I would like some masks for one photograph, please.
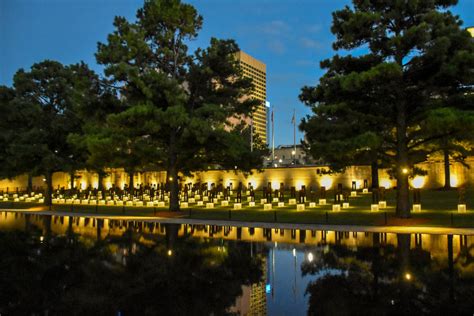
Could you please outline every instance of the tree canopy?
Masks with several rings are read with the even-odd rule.
[[[252,88],[251,80],[243,77],[234,56],[240,48],[233,40],[212,39],[208,48],[195,50],[194,54],[189,53],[186,43],[195,38],[202,25],[202,18],[192,6],[176,0],[145,1],[143,8],[138,10],[136,22],[130,22],[122,17],[116,17],[114,23],[115,31],[108,36],[107,43],[98,43],[97,62],[104,65],[106,77],[118,88],[124,107],[123,111],[107,116],[100,133],[89,136],[88,148],[92,155],[101,155],[105,148],[113,148],[116,162],[120,165],[129,162],[142,166],[149,164],[167,171],[171,189],[170,210],[179,210],[178,195],[178,174],[207,168],[211,165],[236,168],[246,171],[261,165],[261,158],[265,151],[263,146],[251,151],[249,141],[243,136],[245,128],[231,125],[229,118],[249,115],[258,102],[248,97]],[[130,173],[134,173],[136,165],[125,165]]]
[[[429,152],[427,145],[444,137],[451,136],[450,132],[433,133],[433,129],[426,128],[427,121],[434,111],[447,107],[455,110],[461,115],[468,117],[473,109],[472,90],[474,79],[474,44],[468,32],[461,28],[462,22],[447,9],[458,1],[376,1],[354,0],[353,5],[333,13],[333,22],[331,30],[335,35],[334,49],[348,51],[359,49],[357,55],[336,55],[320,64],[327,71],[317,86],[303,88],[300,98],[313,109],[313,116],[303,121],[301,128],[309,132],[310,148],[314,155],[321,148],[328,149],[336,163],[348,157],[356,158],[364,150],[373,152],[373,160],[379,156],[391,164],[397,180],[397,213],[402,217],[410,217],[410,211],[408,178],[415,163],[425,160]],[[344,148],[348,154],[343,154]]]

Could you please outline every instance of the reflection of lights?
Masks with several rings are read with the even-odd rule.
[[[406,273],[405,275],[405,279],[409,281],[412,279],[412,275],[410,273]]]
[[[270,294],[271,292],[271,284],[266,284],[265,289],[266,294]]]
[[[279,163],[282,163],[284,161],[281,159],[279,159]]]
[[[402,171],[403,174],[408,174],[408,169],[407,168],[403,168]]]
[[[169,181],[173,181],[173,177],[169,177]]]
[[[311,262],[314,260],[314,257],[312,253],[310,252],[308,255],[308,261]]]
[[[44,236],[40,236],[40,242],[43,242],[44,240]]]
[[[293,154],[291,155],[295,155],[296,153],[294,149],[291,153]]]
[[[167,252],[168,257],[169,256],[173,256],[171,255],[173,254],[171,249],[170,248]]]
[[[412,185],[413,187],[418,189],[423,187],[425,180],[425,178],[420,176],[416,176],[412,181]]]
[[[278,167],[278,166],[275,162],[274,167]]]
[[[323,176],[320,181],[320,185],[326,187],[324,188],[329,189],[332,185],[333,181],[331,177],[329,176]]]
[[[294,247],[292,252],[294,257],[296,257],[296,250]]]

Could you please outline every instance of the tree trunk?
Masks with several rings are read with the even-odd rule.
[[[449,156],[449,152],[446,148],[444,151],[443,149],[444,155],[444,166],[445,180],[444,189],[451,189],[450,180],[450,167]]]
[[[379,188],[379,182],[378,169],[379,171],[378,165],[376,161],[375,161],[371,163],[371,171],[372,185],[372,189],[376,189]]]
[[[409,186],[408,177],[409,166],[408,161],[408,153],[407,138],[406,134],[407,130],[406,112],[403,104],[399,104],[397,111],[397,128],[396,132],[397,136],[397,162],[396,166],[397,182],[397,209],[396,207],[397,216],[403,218],[410,218]]]
[[[75,173],[75,172],[73,169],[70,173],[70,185],[71,193],[74,188]]]
[[[27,190],[28,195],[30,195],[33,190],[33,177],[32,173],[28,173],[28,177]]]
[[[128,172],[129,178],[129,191],[130,195],[133,195],[134,193],[134,172],[132,171],[130,172]]]
[[[47,171],[45,176],[46,178],[46,191],[45,195],[44,200],[45,205],[50,206],[52,205],[52,199],[53,187],[53,183],[52,178],[53,174],[51,171]]]
[[[167,175],[167,181],[169,181],[170,193],[170,202],[169,211],[180,211],[179,200],[179,186],[177,164],[177,154],[175,148],[176,139],[176,135],[173,130],[170,134],[170,138],[169,157]]]
[[[96,188],[100,191],[104,190],[103,189],[103,184],[104,172],[101,170],[100,170],[96,173],[98,173],[98,188]]]
[[[172,211],[178,211],[180,210],[179,201],[179,187],[178,174],[177,169],[175,163],[168,168],[168,170],[167,175],[169,183],[170,193],[170,203],[169,210]]]

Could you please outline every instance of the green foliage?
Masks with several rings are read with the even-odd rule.
[[[195,38],[202,25],[202,18],[192,6],[176,1],[145,1],[144,7],[137,11],[137,21],[132,23],[121,17],[115,17],[115,31],[109,35],[107,43],[98,44],[97,61],[105,66],[105,73],[113,84],[119,89],[123,108],[119,113],[108,115],[105,121],[96,122],[102,127],[92,132],[86,137],[92,161],[110,156],[112,165],[121,166],[133,172],[137,167],[162,168],[174,179],[178,179],[178,172],[186,174],[194,170],[206,169],[210,166],[235,167],[247,171],[260,165],[264,149],[262,145],[252,152],[243,128],[232,126],[228,118],[249,115],[258,102],[244,96],[250,95],[252,84],[249,79],[244,79],[234,57],[239,48],[233,40],[211,39],[209,48],[197,50],[193,55],[188,53],[186,42]],[[177,180],[171,187],[171,209],[178,209]]]
[[[333,47],[338,50],[366,49],[368,53],[358,56],[336,56],[321,63],[321,67],[327,70],[317,87],[304,87],[299,98],[312,108],[314,115],[302,121],[301,128],[308,133],[308,139],[312,154],[317,157],[323,156],[338,169],[359,160],[358,153],[368,152],[373,160],[381,159],[391,165],[397,178],[399,191],[397,206],[400,216],[409,216],[408,182],[407,175],[402,173],[401,169],[425,160],[431,151],[427,146],[447,136],[451,141],[456,133],[445,124],[441,129],[435,127],[440,120],[447,122],[454,113],[459,119],[471,117],[474,106],[472,95],[474,79],[474,44],[468,32],[462,29],[459,17],[453,15],[446,9],[457,1],[375,1],[353,0],[353,6],[334,12],[332,30],[336,37]],[[434,111],[441,108],[456,109],[451,112]]]

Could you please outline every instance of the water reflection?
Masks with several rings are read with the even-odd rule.
[[[0,249],[2,256],[0,267],[0,294],[0,314],[116,314],[217,315],[227,314],[256,315],[321,314],[326,315],[443,313],[472,314],[474,307],[474,236],[417,235],[250,228],[210,226],[206,225],[165,225],[156,223],[73,217],[43,216],[2,212],[0,216]]]

